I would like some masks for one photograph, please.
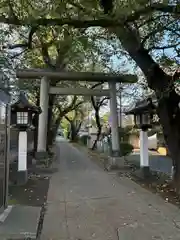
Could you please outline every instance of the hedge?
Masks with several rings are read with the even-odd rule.
[[[126,142],[121,142],[120,145],[121,156],[125,156],[131,154],[133,151],[133,146],[130,144]]]

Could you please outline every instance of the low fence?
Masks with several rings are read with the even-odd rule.
[[[106,153],[104,154],[110,155],[112,150],[112,149],[111,145],[112,147],[111,138],[110,136],[105,136],[103,139],[97,142],[97,151],[101,153]]]
[[[161,135],[159,132],[148,137],[148,145],[149,149],[158,151],[159,147],[163,147],[166,146],[165,143],[162,133]],[[102,153],[109,154],[111,153],[111,139],[110,135],[108,136],[106,136],[97,142],[97,151]],[[137,134],[130,134],[128,138],[128,143],[132,145],[134,149],[139,149],[140,147],[140,142],[139,135]],[[91,134],[91,138],[89,139],[87,144],[90,149],[92,147],[94,142],[96,139],[96,134]],[[168,151],[167,152],[168,154]]]
[[[112,147],[111,138],[110,136],[107,136],[105,137],[99,141],[97,143],[97,150],[98,152],[110,154],[111,152]],[[133,135],[129,137],[129,139],[128,143],[132,145],[134,149],[138,149],[140,148],[140,144],[139,137],[134,135]],[[148,145],[149,149],[154,149],[155,151],[158,147],[157,142],[157,138],[156,134],[148,138]]]

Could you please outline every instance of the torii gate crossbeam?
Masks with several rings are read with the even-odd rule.
[[[110,92],[109,89],[96,89],[80,88],[66,88],[54,87],[50,87],[49,92],[49,94],[64,95],[70,95],[87,96],[110,96]]]
[[[137,76],[130,74],[119,74],[111,73],[91,72],[81,72],[65,71],[61,71],[49,69],[17,69],[16,74],[17,78],[27,78],[36,79],[44,77],[62,80],[73,81],[79,81],[102,82],[107,82],[112,81],[124,83],[133,83],[137,82]]]

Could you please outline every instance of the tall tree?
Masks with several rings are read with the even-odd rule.
[[[71,141],[77,141],[78,134],[81,128],[83,122],[86,116],[85,107],[82,103],[81,105],[80,105],[74,110],[70,112],[66,115],[64,117],[69,123],[70,127],[69,130],[69,134],[68,134]]]
[[[10,3],[10,1],[4,0],[1,9],[2,14],[0,20],[2,23],[11,24],[18,27],[22,26],[29,31],[28,41],[26,43],[27,47],[31,48],[32,39],[34,40],[36,31],[41,32],[45,27],[49,29],[51,26],[55,27],[64,25],[77,28],[81,28],[81,33],[92,34],[90,30],[85,31],[85,28],[92,27],[97,27],[93,33],[97,36],[96,41],[96,45],[100,46],[100,53],[104,47],[104,42],[109,41],[116,47],[116,52],[124,53],[130,57],[142,71],[147,81],[148,85],[156,94],[158,101],[158,113],[163,130],[165,138],[167,142],[175,168],[175,181],[180,185],[180,111],[179,107],[180,97],[176,92],[174,82],[179,78],[179,74],[171,75],[162,65],[162,59],[168,59],[173,60],[177,67],[179,63],[179,41],[180,31],[179,27],[180,7],[179,2],[175,3],[165,0],[158,3],[147,0],[123,1],[116,1],[114,5],[113,15],[108,16],[103,13],[99,6],[99,2],[95,1],[83,1],[85,0],[75,1],[65,0],[59,5],[59,1],[41,2],[34,1],[30,4],[27,0],[22,3],[21,1]],[[109,53],[110,47],[104,50]]]

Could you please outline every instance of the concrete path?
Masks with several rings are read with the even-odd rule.
[[[48,197],[47,211],[45,215],[41,239],[44,240],[90,240],[94,239],[99,240],[149,240],[154,239],[169,240],[171,239],[176,240],[180,240],[180,211],[174,206],[166,202],[159,197],[147,191],[127,178],[123,177],[118,177],[114,174],[105,172],[94,163],[83,153],[76,149],[67,142],[61,142],[58,144],[59,158],[59,171],[52,176]]]
[[[30,240],[36,239],[36,235],[39,221],[41,208],[40,207],[24,206],[20,205],[16,205],[14,206],[10,206],[5,210],[3,214],[0,215],[0,240],[13,240],[28,239],[32,239]]]

